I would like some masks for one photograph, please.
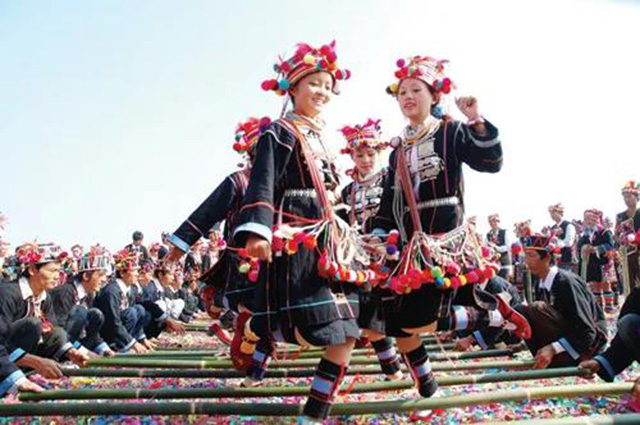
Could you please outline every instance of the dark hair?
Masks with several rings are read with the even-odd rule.
[[[132,236],[133,240],[136,241],[142,240],[144,237],[143,233],[140,231],[135,231]]]
[[[543,250],[537,249],[535,251],[538,255],[541,260],[545,260],[546,258],[550,258],[550,254],[547,250]]]
[[[87,271],[83,271],[78,274],[80,280],[82,281],[84,276],[85,275],[89,276],[86,278],[90,280],[96,270],[85,270]]]
[[[25,267],[21,273],[20,276],[23,277],[28,278],[30,277],[29,272],[29,267]],[[35,264],[36,269],[39,270],[47,263],[43,263],[41,264]]]

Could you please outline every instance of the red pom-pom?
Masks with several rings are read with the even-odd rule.
[[[459,277],[457,276],[453,276],[451,278],[450,277],[451,287],[456,288],[462,285]]]
[[[322,256],[318,261],[318,268],[321,270],[328,270],[329,265],[328,258],[327,256]]]
[[[335,75],[336,79],[341,80],[344,78],[343,71],[341,70],[337,70],[335,73]]]
[[[328,270],[330,275],[334,275],[337,273],[338,269],[338,264],[335,262],[331,262]]]
[[[277,236],[273,236],[272,239],[272,250],[278,252],[283,250],[285,245],[284,240],[281,238]]]
[[[324,57],[328,56],[331,51],[330,47],[326,45],[324,45],[320,48],[320,52]]]
[[[389,233],[387,240],[387,244],[392,245],[397,245],[399,241],[399,232],[396,230],[391,230]]]
[[[433,275],[432,277],[431,269],[429,268],[425,268],[421,273],[421,279],[423,282],[424,283],[432,283],[434,280]]]
[[[324,70],[328,69],[329,65],[327,61],[325,60],[321,60],[319,63],[320,68]]]
[[[484,278],[487,280],[491,279],[494,275],[494,270],[490,267],[488,266],[484,268],[482,272],[483,272]]]
[[[247,257],[247,253],[246,249],[242,248],[238,250],[238,255],[241,257]]]
[[[450,275],[456,275],[460,273],[460,266],[455,263],[449,263],[446,267],[446,273]]]
[[[394,74],[396,78],[401,79],[403,78],[403,74],[402,69],[398,70]]]
[[[337,56],[335,52],[333,51],[329,51],[326,56],[327,60],[331,63],[336,62],[337,58]]]
[[[244,145],[238,142],[235,142],[233,145],[233,147],[234,151],[239,152],[243,151],[244,149]]]
[[[488,258],[491,256],[491,252],[489,248],[485,246],[482,246],[481,250],[483,258]]]
[[[475,271],[472,271],[466,275],[468,283],[472,283],[470,284],[477,283],[479,280],[478,273],[474,270]]]
[[[280,66],[280,68],[284,73],[288,73],[291,69],[291,68],[288,62],[282,62]]]
[[[260,119],[259,124],[260,127],[264,127],[270,124],[271,123],[271,119],[268,117],[264,117]]]
[[[406,63],[404,59],[398,59],[396,63],[397,67],[401,68],[405,66],[405,62]]]
[[[248,273],[248,280],[251,282],[257,282],[259,274],[257,270],[253,270]]]
[[[306,233],[302,232],[299,232],[294,235],[294,239],[297,244],[302,244],[305,240],[307,237]]]
[[[266,80],[261,83],[261,87],[264,91],[268,91],[271,90],[271,81],[273,80]]]
[[[288,240],[287,243],[287,249],[290,253],[295,254],[298,250],[298,245],[295,240]]]
[[[309,250],[310,250],[314,249],[317,245],[317,239],[313,236],[309,235],[311,236],[309,236],[305,238],[303,243],[305,248]]]
[[[351,71],[347,69],[345,71],[344,69],[345,75],[344,79],[347,80],[351,78]]]

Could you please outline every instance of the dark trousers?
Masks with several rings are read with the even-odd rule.
[[[66,328],[67,334],[70,341],[74,342],[78,341],[89,350],[94,350],[101,342],[99,333],[104,323],[104,316],[102,312],[95,308],[88,309],[82,306],[74,306],[70,313]]]
[[[532,336],[529,340],[525,341],[531,353],[535,356],[539,349],[556,341],[565,335],[563,321],[559,313],[548,304],[544,302],[537,301],[529,305],[520,305],[515,309],[525,317],[531,326]],[[549,367],[563,367],[577,365],[580,360],[573,360],[569,354],[564,352],[555,356]]]
[[[129,334],[139,342],[147,338],[144,332],[145,320],[147,324],[150,319],[150,315],[147,316],[145,309],[140,305],[136,304],[121,311],[120,316],[123,325]]]
[[[67,352],[62,352],[63,348],[67,342],[66,332],[61,328],[55,326],[50,332],[43,334],[41,322],[39,318],[32,317],[24,318],[12,323],[9,328],[9,340],[12,347],[21,349],[28,353],[42,357],[58,360]]]
[[[613,378],[632,364],[634,360],[640,362],[640,315],[632,313],[623,316],[619,321],[617,325],[617,332],[608,349],[600,355],[595,358],[602,366],[598,374],[604,379],[608,381],[613,381]]]

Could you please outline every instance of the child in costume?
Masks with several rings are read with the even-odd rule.
[[[348,126],[343,127],[341,131],[346,140],[347,146],[342,149],[342,153],[350,155],[356,166],[348,172],[353,181],[343,188],[341,195],[342,202],[347,205],[347,210],[340,215],[352,226],[357,226],[363,234],[371,233],[371,221],[379,209],[384,182],[387,177],[386,168],[380,166],[380,155],[383,150],[388,147],[388,143],[381,139],[380,120],[369,119],[364,125]],[[403,375],[400,369],[400,358],[395,349],[393,340],[385,335],[385,323],[382,299],[392,295],[386,290],[368,285],[360,293],[360,313],[358,319],[358,324],[362,330],[362,336],[370,341],[380,362],[382,372],[387,375],[387,379],[392,380],[401,379]]]

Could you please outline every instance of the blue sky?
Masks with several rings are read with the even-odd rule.
[[[381,117],[385,136],[395,136],[405,124],[394,101],[384,93],[399,56],[426,54],[451,59],[451,73],[461,92],[477,95],[485,115],[501,129],[505,152],[505,168],[495,176],[466,171],[468,213],[478,215],[483,225],[487,214],[500,211],[506,224],[531,217],[537,227],[547,223],[546,205],[563,200],[570,216],[578,216],[586,207],[601,207],[609,216],[623,208],[618,189],[627,179],[640,179],[637,132],[640,62],[638,55],[640,9],[637,2],[554,1],[520,2],[496,1],[243,1],[227,2],[205,1],[4,1],[0,3],[0,210],[10,218],[4,237],[14,244],[37,237],[41,241],[56,240],[68,246],[76,242],[86,245],[101,242],[114,249],[126,244],[135,228],[144,231],[148,242],[158,239],[161,230],[173,230],[227,174],[237,169],[239,158],[231,149],[235,125],[248,116],[278,116],[281,100],[260,90],[260,81],[272,77],[271,67],[279,54],[290,53],[299,40],[318,45],[337,39],[340,66],[352,69],[353,77],[329,106],[327,116],[329,140],[337,150],[341,141],[336,130],[343,125]]]

